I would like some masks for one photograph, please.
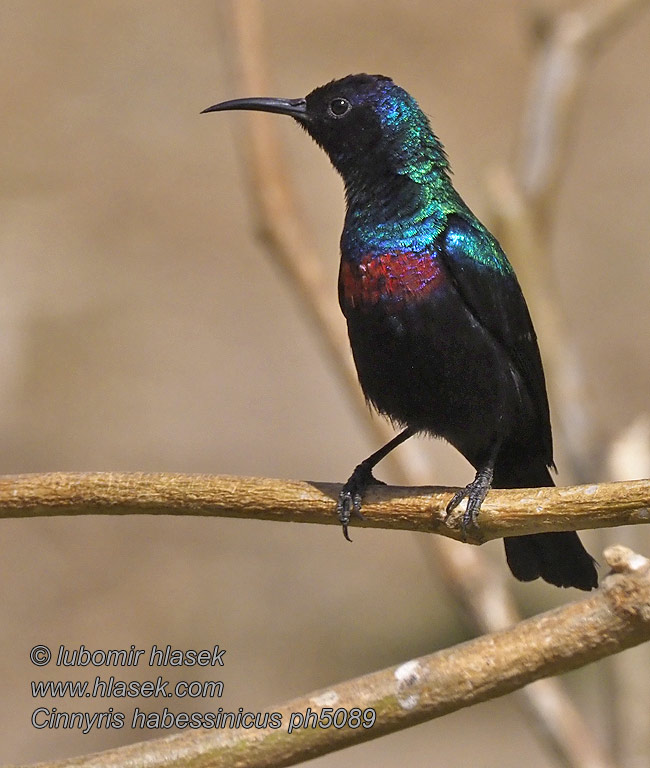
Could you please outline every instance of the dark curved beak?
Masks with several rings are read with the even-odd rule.
[[[296,99],[262,98],[245,98],[230,100],[216,104],[203,110],[201,114],[212,112],[231,110],[245,110],[262,111],[288,115],[304,123],[307,119],[306,102],[304,98]]]

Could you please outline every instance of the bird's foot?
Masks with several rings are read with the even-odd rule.
[[[454,495],[446,508],[446,513],[448,517],[463,499],[467,498],[467,505],[461,521],[461,529],[465,538],[467,535],[467,529],[471,526],[475,526],[477,520],[481,505],[490,489],[493,476],[493,468],[489,466],[479,470],[476,475],[474,480]]]
[[[355,516],[361,520],[365,519],[361,512],[362,500],[367,488],[372,484],[385,484],[373,476],[371,466],[365,462],[361,462],[354,470],[351,476],[343,486],[338,498],[337,509],[338,518],[342,526],[343,534],[347,541],[351,541],[348,532],[348,527],[351,517]]]

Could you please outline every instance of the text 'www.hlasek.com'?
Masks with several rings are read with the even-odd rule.
[[[215,644],[211,649],[193,650],[179,650],[167,645],[140,649],[132,645],[127,649],[90,650],[85,647],[71,648],[61,645],[53,652],[47,645],[35,645],[30,652],[30,660],[36,667],[44,667],[53,662],[58,669],[77,668],[100,668],[102,673],[84,680],[41,679],[30,681],[32,697],[36,699],[72,699],[72,706],[41,705],[32,710],[31,723],[35,729],[76,729],[85,734],[101,729],[188,729],[285,729],[290,733],[309,728],[372,728],[376,719],[375,709],[354,707],[316,706],[287,714],[275,711],[251,712],[240,707],[235,711],[227,711],[221,706],[202,711],[172,711],[167,706],[151,708],[110,706],[99,712],[74,706],[80,700],[116,699],[122,704],[131,699],[141,698],[159,700],[180,699],[191,701],[220,699],[224,692],[223,680],[186,679],[171,680],[156,671],[204,668],[220,669],[225,666],[226,650]],[[123,679],[120,669],[132,669],[139,666],[149,668],[148,679]],[[110,668],[119,668],[113,675]]]

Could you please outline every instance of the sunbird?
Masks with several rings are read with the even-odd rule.
[[[375,480],[371,470],[394,448],[419,432],[446,439],[476,468],[475,479],[451,498],[448,514],[466,498],[463,526],[474,525],[489,488],[552,487],[553,447],[545,379],[535,331],[516,275],[498,242],[470,210],[452,185],[448,156],[414,97],[383,75],[356,74],[329,83],[298,99],[244,98],[219,103],[203,111],[258,110],[291,116],[321,146],[344,181],[346,205],[338,290],[359,381],[368,403],[403,431],[356,467],[340,493],[337,511],[346,539],[351,516],[361,516],[363,494]],[[504,537],[507,562],[514,576],[523,582],[541,578],[554,585],[589,590],[597,586],[595,563],[574,531]]]

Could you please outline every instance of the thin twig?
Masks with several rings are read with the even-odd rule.
[[[554,14],[537,26],[540,38],[524,115],[518,166],[512,171],[502,168],[495,171],[489,181],[495,220],[494,229],[514,265],[525,290],[540,338],[552,403],[560,416],[557,422],[563,454],[562,468],[569,469],[573,482],[585,482],[599,476],[604,458],[602,428],[591,409],[587,383],[562,310],[559,303],[549,255],[553,207],[568,163],[567,158],[576,124],[576,110],[592,61],[608,41],[650,4],[650,0],[591,0],[578,8]]]
[[[566,167],[571,138],[576,122],[574,118],[578,99],[585,82],[585,75],[592,60],[601,51],[604,44],[634,20],[640,11],[649,6],[649,0],[591,0],[579,8],[562,12],[548,19],[546,24],[537,27],[543,31],[524,121],[524,132],[521,144],[519,177],[522,190],[530,205],[539,216],[555,197]]]
[[[612,547],[605,552],[605,559],[613,570],[596,594],[522,622],[508,629],[301,697],[270,710],[282,719],[278,729],[233,728],[224,733],[213,730],[186,732],[162,739],[123,747],[83,758],[39,764],[40,768],[122,768],[190,768],[277,768],[291,765],[421,723],[471,705],[507,694],[539,678],[572,670],[650,639],[650,561],[623,547]],[[354,728],[347,727],[343,720],[357,707],[363,714]],[[340,727],[316,727],[310,724],[321,715],[325,726],[332,715]],[[315,713],[309,726],[304,726],[308,714]],[[361,724],[373,721],[367,729]]]
[[[42,516],[155,514],[162,515],[207,516],[338,525],[334,507],[341,488],[339,484],[228,476],[130,473],[108,473],[31,474],[0,477],[0,518],[29,518]],[[484,501],[477,526],[462,531],[462,508],[447,519],[445,509],[456,488],[376,486],[369,489],[364,504],[364,519],[357,522],[359,527],[407,530],[437,534],[476,544],[501,537],[534,533],[650,523],[650,479],[586,486],[501,490],[491,490]]]

